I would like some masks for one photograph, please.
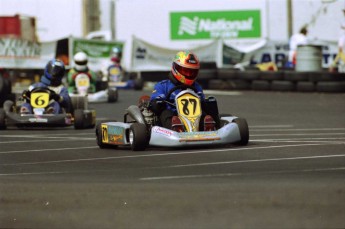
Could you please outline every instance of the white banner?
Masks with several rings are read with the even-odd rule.
[[[289,51],[289,44],[286,42],[272,41],[268,41],[265,46],[257,50],[251,55],[250,60],[250,64],[253,65],[260,63],[269,62],[273,62],[279,67],[283,67],[286,63],[288,57]],[[337,44],[336,42],[322,41],[317,41],[313,42],[310,42],[310,45],[322,45],[322,67],[327,69],[332,62],[338,52]]]
[[[131,71],[168,71],[170,70],[173,59],[177,52],[182,50],[167,49],[156,46],[134,37],[133,38],[132,54],[131,63]],[[200,61],[205,62],[219,62],[220,57],[219,59],[220,49],[220,44],[219,40],[215,40],[207,45],[191,48],[190,51],[192,51],[198,56]]]
[[[25,69],[43,69],[49,60],[55,57],[56,49],[56,42],[35,43],[30,41],[20,39],[12,38],[0,38],[0,68]]]

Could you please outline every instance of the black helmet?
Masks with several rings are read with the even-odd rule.
[[[44,75],[41,79],[41,82],[47,85],[56,86],[60,85],[63,77],[65,73],[65,68],[64,63],[60,60],[56,59],[52,59],[54,60],[50,60],[47,64],[44,71]]]

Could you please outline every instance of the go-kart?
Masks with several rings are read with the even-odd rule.
[[[62,112],[58,114],[51,114],[48,110],[49,104],[54,101],[53,99],[55,92],[47,87],[37,87],[29,91],[24,91],[23,95],[15,102],[9,100],[5,101],[3,108],[0,109],[0,129],[5,129],[9,126],[24,127],[58,127],[73,126],[78,129],[94,128],[95,124],[96,116],[95,110],[87,110],[87,97],[80,96],[72,99],[71,104],[66,108],[62,108]],[[30,103],[33,109],[32,113],[26,114],[20,114],[20,108],[24,101]]]
[[[181,119],[186,131],[184,132],[178,132],[165,128],[160,125],[158,117],[150,110],[150,106],[148,101],[138,105],[132,105],[128,107],[124,117],[124,122],[110,121],[112,122],[102,122],[96,125],[96,133],[97,143],[100,148],[123,146],[130,146],[133,151],[145,150],[149,146],[178,147],[211,145],[232,144],[247,145],[249,140],[249,132],[248,125],[245,119],[230,115],[219,115],[217,103],[215,97],[210,97],[206,99],[204,107],[216,118],[218,122],[217,129],[213,131],[205,131],[199,130],[199,121],[202,115],[201,102],[194,88],[186,87],[176,95],[174,103],[176,107],[179,118]],[[183,88],[176,87],[167,94],[166,98],[170,98],[171,93],[176,90]],[[166,100],[165,103],[171,103]]]
[[[77,74],[74,80],[75,80],[75,89],[71,94],[70,92],[70,97],[73,97],[77,95],[87,96],[90,103],[99,102],[116,102],[118,99],[118,91],[116,87],[111,85],[106,81],[100,81],[96,82],[97,86],[96,87],[96,92],[89,92],[90,88],[90,78],[88,74],[82,72]]]
[[[124,77],[122,77],[122,71],[120,66],[116,65],[113,65],[109,67],[109,85],[113,87],[115,87],[119,89],[127,89],[142,90],[142,89],[144,85],[143,79],[138,76],[138,74],[127,74],[126,73]],[[123,81],[122,78],[124,78],[125,79]]]

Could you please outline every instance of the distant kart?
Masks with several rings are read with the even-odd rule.
[[[63,112],[58,114],[48,114],[47,109],[48,105],[53,101],[52,96],[56,93],[48,88],[38,87],[29,92],[25,93],[25,100],[29,102],[33,108],[33,113],[29,114],[20,114],[20,103],[23,103],[24,98],[20,98],[20,100],[14,102],[10,100],[5,101],[3,108],[0,108],[0,129],[5,129],[9,126],[13,126],[21,128],[24,127],[58,127],[73,126],[77,129],[95,128],[96,111],[87,109],[87,98],[82,96],[76,97],[72,99],[72,103],[68,109],[63,109]]]
[[[186,87],[176,97],[174,103],[177,109],[178,115],[184,124],[185,132],[178,132],[162,127],[159,122],[157,117],[148,109],[149,105],[148,101],[142,103],[138,106],[134,105],[129,106],[124,117],[124,122],[119,122],[115,121],[109,122],[103,122],[96,125],[96,132],[97,144],[102,148],[122,146],[130,146],[132,150],[136,151],[140,150],[144,150],[149,146],[176,147],[220,145],[225,144],[232,144],[247,145],[249,140],[249,132],[248,125],[245,119],[230,115],[219,115],[216,99],[210,96],[206,101],[206,106],[208,111],[212,111],[212,116],[219,116],[219,121],[218,128],[213,131],[199,131],[199,121],[202,114],[200,99],[192,87]],[[169,98],[171,93],[182,87],[176,87],[165,98]],[[169,101],[163,101],[169,103]]]
[[[129,74],[123,78],[126,78],[126,80],[121,80],[122,78],[122,71],[120,66],[118,65],[113,65],[109,67],[109,85],[113,87],[115,87],[119,89],[127,89],[142,90],[144,83],[142,79],[136,74],[135,75],[131,74]]]
[[[89,92],[90,84],[90,79],[87,73],[80,73],[76,75],[75,80],[76,89],[74,93],[70,93],[70,97],[78,96],[87,96],[90,103],[101,102],[111,102],[109,103],[116,102],[118,99],[118,91],[116,87],[111,85],[107,82],[97,82],[97,84],[101,86],[100,87],[96,87],[96,92],[92,93]]]

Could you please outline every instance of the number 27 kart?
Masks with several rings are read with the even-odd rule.
[[[128,107],[124,117],[124,122],[119,122],[115,121],[99,123],[96,127],[96,133],[97,143],[100,148],[113,148],[119,146],[128,146],[135,151],[144,150],[149,146],[172,147],[203,146],[232,144],[247,145],[249,140],[249,131],[246,119],[230,115],[219,115],[216,99],[212,97],[207,98],[205,104],[206,109],[211,112],[213,117],[218,117],[218,124],[216,129],[209,131],[199,130],[199,123],[202,113],[200,100],[198,96],[192,88],[188,87],[179,92],[176,97],[174,103],[177,109],[178,115],[184,127],[184,132],[178,132],[161,126],[156,115],[148,109],[149,105],[148,100],[140,106],[132,105]],[[166,99],[170,97],[171,93],[180,88],[176,87],[167,94]],[[172,104],[168,100],[163,102]]]
[[[52,114],[47,111],[49,104],[53,101],[52,97],[56,93],[48,88],[37,87],[28,92],[24,92],[21,101],[24,99],[32,105],[32,113],[25,114],[21,114],[19,101],[14,102],[9,100],[5,101],[3,108],[0,109],[0,129],[5,129],[9,126],[24,127],[58,127],[73,126],[77,129],[93,128],[95,124],[96,115],[94,110],[89,110],[79,107],[81,103],[77,104],[70,104],[69,109],[62,109],[63,111],[58,114]]]

